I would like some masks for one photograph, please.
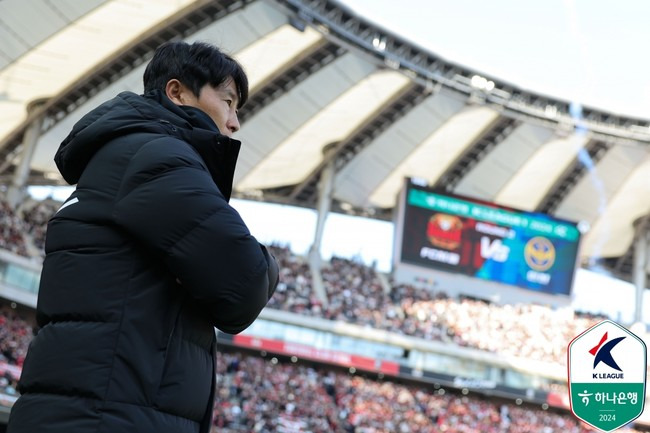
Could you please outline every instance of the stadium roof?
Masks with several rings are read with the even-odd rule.
[[[171,39],[202,40],[218,44],[241,61],[251,77],[251,98],[240,114],[242,129],[235,137],[243,141],[235,182],[236,197],[313,207],[317,204],[319,176],[329,161],[334,163],[333,210],[389,220],[405,176],[416,177],[441,190],[530,211],[544,212],[588,227],[581,249],[582,262],[598,260],[629,279],[635,220],[650,212],[650,124],[648,119],[631,118],[571,103],[527,90],[448,61],[371,22],[334,0],[59,0],[0,0],[0,174],[3,184],[8,184],[21,156],[23,136],[34,119],[44,119],[31,166],[30,184],[62,184],[52,160],[55,149],[74,123],[90,109],[124,89],[142,93],[141,77],[144,68],[158,44]]]

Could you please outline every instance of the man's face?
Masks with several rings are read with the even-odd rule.
[[[239,130],[240,126],[237,115],[238,111],[237,107],[239,102],[238,93],[234,81],[230,79],[215,88],[207,83],[201,90],[198,98],[191,93],[184,95],[183,105],[188,105],[203,110],[214,121],[221,133],[229,137],[235,132]]]

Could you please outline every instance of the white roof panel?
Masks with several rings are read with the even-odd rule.
[[[251,171],[257,165],[278,146],[323,109],[351,88],[353,84],[363,79],[377,69],[375,66],[349,52],[342,56],[314,74],[310,75],[290,90],[287,94],[271,103],[263,110],[247,120],[246,125],[236,136],[243,144],[240,153],[237,171],[235,177],[235,184],[238,189],[240,183]]]
[[[556,213],[558,217],[574,221],[585,221],[591,224],[605,211],[615,193],[624,183],[626,179],[646,157],[648,151],[640,146],[616,145],[606,153],[593,169],[587,171],[577,184],[566,196],[557,209]]]
[[[370,196],[370,201],[380,207],[389,207],[394,205],[396,197],[403,185],[403,177],[415,177],[427,180],[429,184],[434,184],[454,160],[495,120],[499,117],[499,113],[489,107],[466,107],[450,118],[427,138],[406,158],[392,171]]]
[[[633,239],[634,232],[633,225],[635,220],[650,213],[650,157],[646,151],[646,156],[642,163],[637,166],[625,180],[612,197],[603,213],[597,217],[590,230],[582,240],[582,255],[588,257],[618,257],[625,253]]]
[[[461,180],[453,191],[458,194],[489,200],[494,200],[497,194],[523,163],[535,153],[553,134],[552,130],[540,126],[524,123],[518,127],[477,163]]]
[[[49,5],[56,8],[58,12],[65,16],[69,22],[76,20],[81,16],[89,12],[93,9],[106,2],[108,0],[85,0],[81,1],[77,0],[61,0],[51,1],[45,0]],[[16,0],[20,2],[24,0]]]
[[[497,195],[495,201],[500,204],[533,212],[544,198],[560,176],[575,159],[577,154],[584,146],[588,139],[585,134],[573,134],[568,137],[554,138],[539,148],[536,153],[523,164],[517,173],[512,176]]]
[[[321,34],[308,27],[303,33],[287,24],[260,38],[244,49],[236,54],[236,58],[245,68],[249,81],[249,86],[251,94],[255,92],[256,88],[267,80],[285,65],[290,64],[292,60],[318,43],[323,39]]]
[[[242,190],[296,184],[302,181],[321,161],[323,148],[328,144],[342,140],[354,131],[370,115],[380,106],[406,86],[410,82],[404,75],[391,71],[379,71],[361,80],[293,133],[256,166],[236,187]]]
[[[449,96],[444,92],[440,92],[427,98],[386,130],[364,149],[338,173],[335,181],[334,194],[336,198],[356,206],[378,206],[380,203],[370,203],[369,198],[371,193],[376,190],[392,171],[415,151],[421,143],[464,106],[464,101]],[[382,203],[389,201],[390,197],[379,197]],[[395,197],[391,197],[394,204]]]
[[[52,173],[58,177],[58,171],[53,162],[53,156],[61,141],[68,134],[72,127],[83,115],[103,102],[113,97],[120,92],[127,90],[137,93],[143,93],[142,78],[146,64],[142,64],[128,73],[119,80],[103,89],[89,99],[43,135],[39,140],[33,159],[32,166],[36,169]],[[238,52],[233,56],[241,62],[245,70],[249,70],[252,60],[245,55],[263,48],[256,44],[261,30],[267,30],[271,39],[280,32],[286,34],[286,25],[277,29],[271,25],[270,21],[278,25],[283,22],[282,15],[277,16],[277,11],[262,1],[242,10],[230,14],[206,27],[201,33],[202,37],[207,37],[217,29],[227,33],[241,24],[243,15],[252,11],[259,14],[264,11],[274,18],[266,22],[270,24],[260,28],[255,32],[249,32],[246,38],[242,37],[233,41],[240,47],[244,47],[244,55],[241,59]],[[304,45],[303,39],[313,39],[313,35],[309,32],[299,33],[290,42]],[[289,46],[283,56],[296,55],[295,51]],[[186,40],[190,41],[207,39],[203,38],[197,38],[197,33]],[[234,51],[234,47],[224,46],[223,48],[228,51]],[[281,62],[276,59],[274,65],[281,66]],[[291,60],[284,57],[285,63]],[[261,38],[267,40],[265,35]]]
[[[6,29],[20,41],[30,47],[34,46],[65,26],[69,22],[63,17],[52,7],[51,2],[44,0],[32,0],[28,2],[23,0],[4,0],[0,2],[0,26]],[[39,13],[33,13],[36,9]]]
[[[227,15],[186,38],[187,42],[201,41],[211,43],[223,48],[227,52],[231,53],[239,52],[262,37],[287,23],[287,17],[265,1],[258,1]]]
[[[0,21],[0,41],[3,41],[0,45],[0,68],[4,67],[12,61],[24,53],[29,47],[14,34]],[[0,89],[0,91],[5,91],[8,89]]]
[[[26,118],[26,106],[32,100],[57,94],[84,75],[98,63],[127,43],[138,37],[145,30],[163,21],[195,0],[113,0],[106,3],[69,25],[49,38],[8,66],[0,71],[0,89],[6,90],[6,100],[0,100],[0,137],[4,137]]]

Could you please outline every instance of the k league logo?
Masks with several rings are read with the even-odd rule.
[[[621,427],[639,417],[643,411],[645,399],[646,375],[646,344],[629,330],[610,320],[605,320],[595,325],[575,338],[568,346],[568,375],[571,409],[574,415],[591,426],[605,432],[609,432]]]
[[[615,378],[623,378],[622,370],[615,361],[611,352],[616,345],[626,338],[625,336],[615,338],[607,342],[608,333],[606,331],[597,345],[588,352],[595,356],[593,368],[595,368],[601,361],[610,367],[621,372],[620,376],[612,377]],[[596,378],[596,374],[594,374],[594,378]]]

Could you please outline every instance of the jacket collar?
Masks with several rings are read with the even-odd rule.
[[[190,106],[179,106],[173,103],[161,91],[153,91],[145,95],[145,97],[155,100],[173,115],[163,120],[169,122],[177,127],[167,132],[177,136],[192,146],[199,154],[203,160],[215,183],[228,202],[232,192],[232,186],[237,159],[241,146],[241,142],[220,133],[216,125],[208,115],[201,110]]]
[[[199,154],[205,163],[207,168],[211,175],[213,180],[228,202],[232,192],[232,187],[238,154],[241,146],[241,142],[221,134],[214,134],[213,132],[198,128],[195,128],[189,131],[189,136],[185,139]]]

